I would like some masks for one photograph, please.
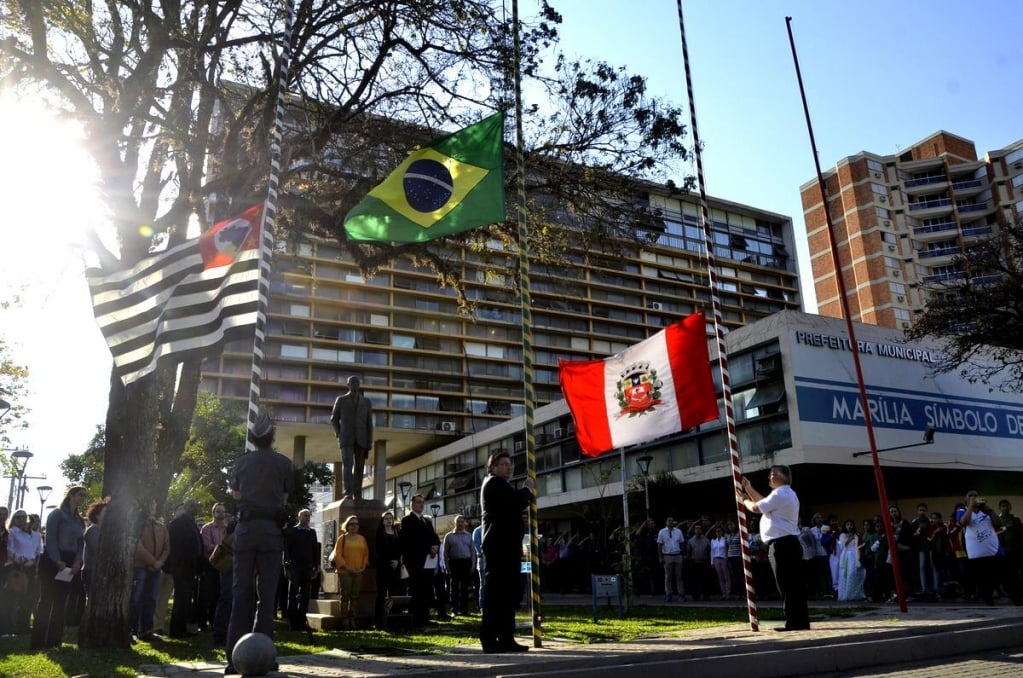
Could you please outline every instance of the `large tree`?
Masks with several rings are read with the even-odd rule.
[[[269,166],[267,137],[273,121],[283,3],[269,0],[36,0],[4,4],[0,10],[6,36],[0,43],[0,76],[5,87],[45,94],[46,100],[82,126],[119,242],[119,257],[103,256],[103,266],[112,271],[133,264],[157,245],[181,243],[191,220],[203,227],[263,198]],[[294,59],[286,82],[289,98],[283,163],[281,229],[294,228],[336,237],[351,257],[368,269],[402,256],[434,269],[445,283],[458,283],[432,246],[359,246],[346,241],[341,226],[344,213],[409,150],[409,129],[454,129],[490,110],[508,107],[511,75],[511,24],[499,3],[484,0],[299,0],[293,33]],[[546,198],[532,203],[531,225],[538,248],[543,246],[548,209],[580,227],[573,232],[583,239],[634,229],[637,190],[619,179],[620,173],[647,180],[672,174],[673,162],[684,156],[681,110],[646,97],[644,79],[606,64],[559,60],[545,69],[541,63],[561,18],[543,1],[536,21],[522,27],[521,72],[537,86],[545,105],[529,111],[527,159],[531,191]],[[99,550],[109,569],[97,586],[79,637],[82,647],[128,646],[130,638],[127,616],[134,542],[148,497],[167,488],[179,465],[196,405],[201,363],[194,360],[162,368],[126,388],[112,375],[105,431],[104,493],[112,497]],[[495,235],[514,232],[511,224],[495,226]]]
[[[956,372],[969,381],[985,383],[994,389],[1010,392],[1023,392],[1023,223],[1015,222],[1004,227],[970,248],[967,254],[956,257],[952,266],[956,273],[945,276],[944,280],[926,285],[927,306],[906,335],[911,338],[931,337],[940,340],[943,350],[935,369],[941,372]]]

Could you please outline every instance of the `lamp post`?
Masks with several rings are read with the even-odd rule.
[[[408,512],[408,499],[412,484],[411,482],[406,480],[398,483],[398,487],[400,491],[402,500],[402,516],[404,517]]]
[[[43,518],[43,513],[44,507],[46,500],[51,493],[53,488],[47,485],[41,485],[36,488],[39,496],[40,502],[40,522]]]
[[[645,455],[636,459],[639,470],[643,477],[644,483],[644,493],[646,514],[646,518],[650,518],[649,486],[648,482],[649,478],[649,468],[652,461],[653,457],[649,455]]]
[[[12,452],[10,456],[13,467],[11,475],[11,482],[8,501],[7,505],[13,510],[22,506],[20,500],[17,506],[14,506],[16,495],[14,490],[18,490],[18,496],[21,496],[21,485],[23,481],[27,464],[33,455],[29,450],[20,449]]]
[[[440,504],[435,503],[430,505],[430,511],[435,521],[438,516],[440,512],[441,508]]]

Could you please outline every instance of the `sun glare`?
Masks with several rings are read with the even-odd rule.
[[[81,131],[75,125],[61,120],[38,104],[5,94],[0,99],[0,149],[4,150],[0,164],[0,250],[5,282],[9,284],[32,284],[46,280],[47,273],[40,260],[65,260],[72,250],[85,242],[84,233],[104,226],[104,211],[96,190],[97,172],[82,147]]]

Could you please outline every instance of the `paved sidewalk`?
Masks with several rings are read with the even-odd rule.
[[[1023,609],[1012,606],[990,606],[967,604],[911,604],[908,613],[901,613],[896,606],[880,606],[852,617],[814,620],[811,631],[779,633],[772,630],[779,622],[762,622],[760,632],[751,631],[748,624],[733,624],[706,629],[683,631],[622,643],[583,644],[545,637],[542,647],[518,654],[486,655],[474,647],[440,649],[438,654],[367,655],[338,650],[318,654],[279,657],[280,670],[270,676],[363,677],[399,675],[409,677],[586,674],[586,678],[636,676],[677,676],[684,669],[704,678],[741,675],[745,678],[808,675],[1018,646],[1023,635]],[[143,667],[144,676],[223,676],[224,662]],[[545,604],[560,604],[551,597]]]

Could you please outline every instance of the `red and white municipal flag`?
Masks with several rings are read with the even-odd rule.
[[[252,335],[258,303],[260,228],[263,205],[259,204],[236,216],[216,224],[204,234],[139,262],[132,268],[109,274],[94,270],[86,272],[96,319],[113,355],[115,370],[126,385],[154,371],[162,360],[171,359],[180,362],[193,352],[204,355],[227,341]]]
[[[708,356],[705,318],[701,312],[677,322],[645,340],[609,358],[589,361],[560,361],[560,383],[575,423],[575,433],[584,455],[595,456],[619,447],[641,443],[684,430],[718,418],[719,414]]]

